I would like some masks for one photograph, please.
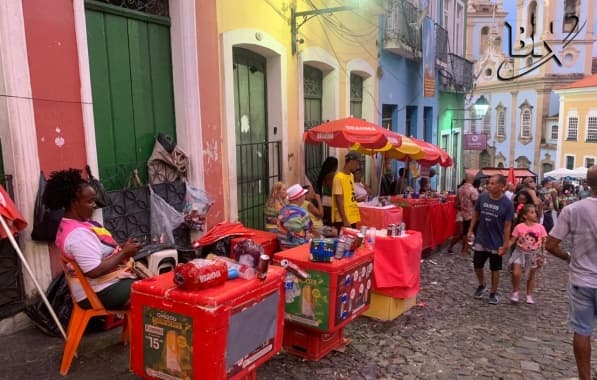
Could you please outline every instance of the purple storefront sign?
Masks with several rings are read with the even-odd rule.
[[[463,149],[466,150],[485,150],[487,147],[487,134],[464,134]]]

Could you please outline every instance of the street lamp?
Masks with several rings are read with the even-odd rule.
[[[455,189],[456,185],[456,177],[459,170],[457,170],[464,167],[461,162],[462,160],[461,150],[454,146],[454,138],[453,129],[454,121],[473,121],[482,120],[486,114],[489,108],[489,103],[485,97],[482,94],[475,102],[472,107],[477,117],[473,118],[451,118],[450,127],[451,149],[450,149],[454,163],[455,170],[453,170],[452,179],[452,188]],[[467,111],[467,109],[446,109],[452,111]],[[463,136],[463,131],[461,131],[461,136]],[[463,137],[459,136],[459,140]],[[456,148],[458,150],[456,153]]]

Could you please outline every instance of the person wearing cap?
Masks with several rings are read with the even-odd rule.
[[[305,209],[301,207],[305,200],[305,194],[308,192],[299,184],[294,184],[287,189],[287,195],[288,203],[280,211],[278,217],[278,230],[277,234],[279,243],[282,249],[287,249],[307,243],[309,239],[312,226],[312,222],[308,213]]]
[[[356,228],[356,223],[360,221],[360,215],[356,195],[354,191],[354,177],[353,173],[360,168],[360,160],[361,156],[358,152],[350,151],[345,157],[345,162],[343,168],[337,172],[333,179],[332,192],[333,199],[332,206],[332,222],[339,232],[342,227],[349,227]]]

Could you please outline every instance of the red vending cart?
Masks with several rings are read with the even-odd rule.
[[[277,263],[284,259],[291,261],[310,274],[305,281],[287,277],[285,301],[285,318],[287,322],[284,329],[284,347],[287,351],[312,360],[318,360],[335,348],[343,344],[343,327],[359,315],[369,308],[371,296],[373,263],[373,251],[369,249],[359,248],[352,257],[335,260],[330,263],[310,262],[309,243],[305,245],[276,253],[274,258]]]
[[[131,298],[132,320],[131,361],[133,371],[144,379],[242,379],[254,376],[257,368],[281,349],[283,329],[284,307],[284,296],[283,281],[286,270],[270,265],[265,281],[236,279],[219,286],[199,291],[186,291],[178,289],[173,281],[174,272],[170,272],[134,283]]]

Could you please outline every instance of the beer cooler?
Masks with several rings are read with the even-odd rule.
[[[255,377],[256,369],[280,350],[282,345],[284,313],[284,293],[283,282],[285,270],[275,266],[270,266],[265,280],[255,279],[251,280],[237,279],[227,281],[222,285],[198,291],[186,291],[178,289],[173,281],[174,272],[170,272],[133,283],[131,302],[132,318],[131,363],[134,373],[145,379],[232,379],[237,380]]]
[[[353,256],[326,263],[310,261],[309,243],[295,248],[276,253],[274,257],[277,264],[286,259],[298,266],[309,274],[309,278],[302,280],[290,275],[285,279],[285,318],[287,322],[284,328],[284,348],[289,352],[311,360],[318,360],[334,349],[344,344],[343,329],[348,323],[368,309],[370,304],[372,285],[373,251],[360,247]]]

